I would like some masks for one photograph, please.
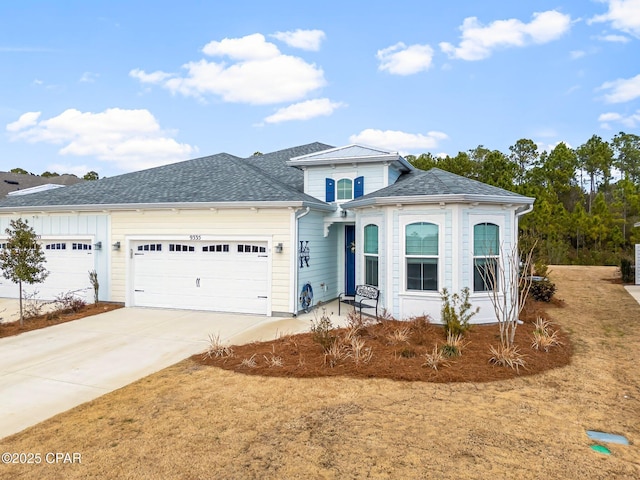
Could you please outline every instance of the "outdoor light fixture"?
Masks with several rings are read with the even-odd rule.
[[[340,215],[341,213],[341,217],[346,217],[347,215],[347,211],[345,210],[341,210]]]
[[[282,253],[283,251],[283,244],[281,243],[279,243],[275,245],[275,252],[278,253]]]
[[[115,242],[112,246],[114,250],[119,250],[121,246],[121,244],[118,240],[117,242]]]
[[[98,242],[94,244],[94,249],[97,250],[101,250],[102,248],[102,243],[103,242],[99,241]]]

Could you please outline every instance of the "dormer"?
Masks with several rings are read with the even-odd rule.
[[[304,173],[304,192],[314,197],[327,202],[341,204],[393,184],[401,174],[414,169],[399,153],[361,145],[353,144],[296,157],[290,159],[286,164],[302,169]]]

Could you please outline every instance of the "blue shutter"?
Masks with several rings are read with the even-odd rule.
[[[354,179],[354,199],[360,197],[364,195],[364,178],[365,177],[361,176]]]
[[[335,180],[328,178],[326,178],[326,202],[331,202],[335,201]]]

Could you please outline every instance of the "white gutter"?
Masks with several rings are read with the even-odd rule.
[[[300,219],[310,213],[311,207],[307,207],[302,213],[294,212],[294,237],[291,252],[291,263],[293,267],[293,287],[292,285],[293,294],[291,297],[292,301],[290,304],[293,316],[297,316],[298,308],[297,309],[298,281],[298,254],[299,224]]]
[[[341,206],[348,209],[372,205],[395,205],[402,204],[406,205],[415,204],[452,203],[471,203],[475,202],[485,204],[489,203],[510,204],[524,204],[531,205],[536,199],[529,197],[519,196],[469,194],[444,194],[442,195],[420,195],[404,196],[382,197],[371,197],[361,200],[353,200]]]
[[[53,211],[57,212],[98,211],[105,211],[160,210],[177,209],[184,210],[213,209],[272,208],[301,207],[311,208],[328,211],[334,211],[337,207],[322,202],[314,203],[306,201],[271,201],[261,202],[244,201],[240,202],[184,202],[150,203],[112,204],[57,205],[0,206],[0,213],[25,212],[42,212]]]

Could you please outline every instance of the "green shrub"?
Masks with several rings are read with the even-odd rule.
[[[312,320],[311,323],[311,331],[313,334],[313,341],[321,345],[325,353],[329,352],[335,340],[335,336],[332,334],[333,326],[330,319],[326,314],[326,312],[323,308],[323,313],[320,319]]]
[[[633,268],[632,261],[627,258],[622,258],[620,261],[620,267],[622,278],[623,283],[632,283],[635,281],[634,274],[635,273]]]
[[[529,291],[529,295],[537,301],[550,302],[551,299],[556,291],[556,285],[547,278],[537,280],[533,280]]]
[[[473,312],[471,309],[471,304],[469,301],[470,292],[468,287],[461,290],[460,294],[456,293],[450,295],[446,287],[441,291],[442,307],[441,314],[444,325],[446,335],[459,335],[463,334],[470,328],[469,321],[479,310],[477,307]]]

